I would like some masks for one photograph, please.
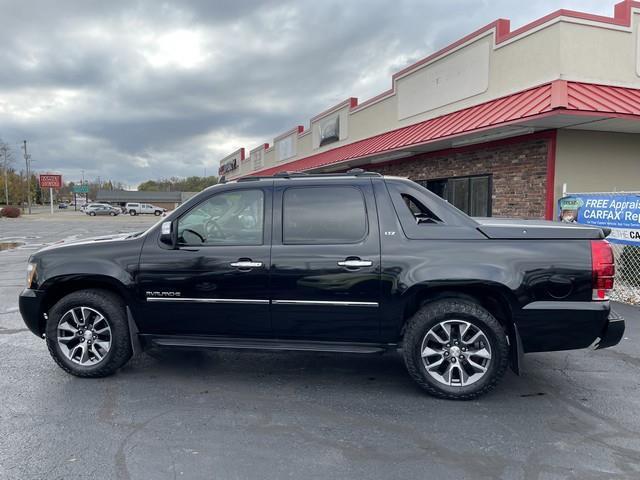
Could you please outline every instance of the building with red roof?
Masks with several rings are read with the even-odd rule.
[[[243,147],[221,160],[220,173],[231,179],[252,175],[270,175],[283,171],[337,172],[356,167],[415,180],[470,214],[478,216],[512,216],[528,218],[553,218],[556,201],[565,189],[572,192],[640,191],[640,2],[626,0],[617,4],[611,17],[566,10],[557,11],[512,31],[508,20],[499,19],[393,75],[389,90],[363,102],[351,97],[312,118],[307,127],[297,126],[246,153]]]

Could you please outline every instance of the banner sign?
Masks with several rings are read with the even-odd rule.
[[[74,185],[72,189],[73,193],[88,193],[89,189],[89,185],[87,184],[83,184],[85,185]]]
[[[563,222],[576,223],[601,227],[610,228],[612,232],[607,238],[610,242],[631,245],[640,246],[640,194],[610,194],[574,194],[559,199],[559,220]]]
[[[55,188],[57,189],[62,187],[62,179],[61,175],[55,174],[40,174],[39,177],[40,188]]]

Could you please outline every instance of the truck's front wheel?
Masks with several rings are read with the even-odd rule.
[[[498,321],[486,310],[476,303],[461,299],[452,298],[435,301],[424,306],[409,320],[403,340],[403,354],[406,366],[413,379],[430,394],[441,398],[466,400],[475,398],[491,390],[504,375],[508,362],[508,346],[505,333]]]
[[[47,345],[51,355],[59,366],[68,373],[82,377],[103,377],[113,373],[127,362],[132,354],[132,350],[124,304],[118,296],[106,290],[88,289],[70,293],[55,304],[49,312],[46,328]]]

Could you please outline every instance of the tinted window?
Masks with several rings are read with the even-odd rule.
[[[333,244],[356,243],[362,240],[366,236],[367,228],[366,210],[363,196],[360,190],[352,187],[311,187],[307,188],[291,188],[286,190],[284,194],[283,219],[283,242],[287,244]]]
[[[238,190],[215,195],[204,201],[179,219],[178,226],[178,242],[183,245],[262,245],[263,237],[264,197],[262,190]]]
[[[426,207],[419,201],[412,196],[406,194],[402,194],[402,197],[407,207],[413,216],[417,224],[434,224],[441,223],[441,219],[434,214],[431,210]]]

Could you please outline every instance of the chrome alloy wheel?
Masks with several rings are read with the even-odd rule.
[[[468,386],[480,380],[486,373],[491,362],[492,354],[489,342],[484,332],[478,327],[468,322],[461,320],[447,320],[439,323],[431,328],[423,339],[421,347],[421,355],[423,364],[428,374],[440,383],[449,386]]]
[[[94,366],[104,359],[111,347],[112,339],[111,329],[108,321],[101,313],[91,307],[80,306],[68,310],[60,319],[57,329],[57,340],[61,351],[72,362],[82,366]]]

